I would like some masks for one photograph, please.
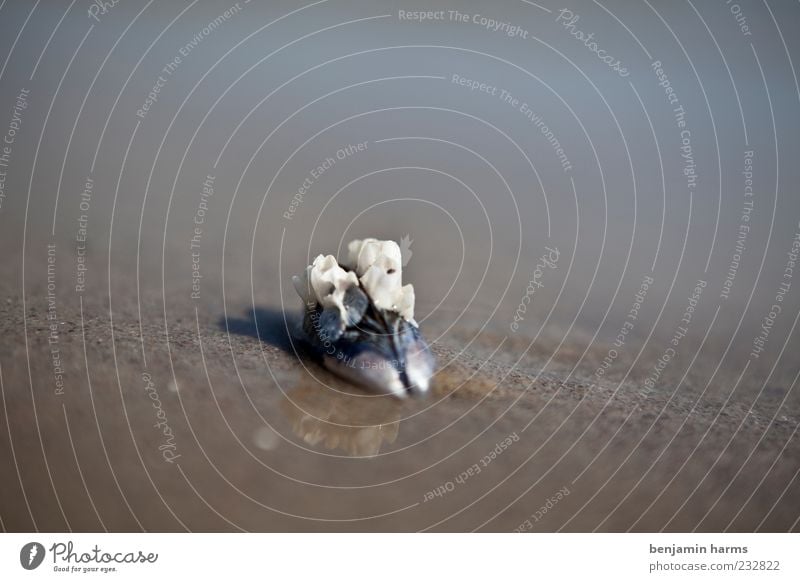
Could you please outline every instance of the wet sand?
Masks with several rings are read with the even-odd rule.
[[[403,402],[369,395],[294,355],[280,309],[260,308],[255,317],[246,310],[222,319],[197,312],[170,322],[168,339],[162,322],[138,320],[95,307],[82,313],[64,306],[58,316],[58,346],[65,383],[63,394],[56,394],[46,303],[28,301],[25,322],[20,299],[10,296],[0,306],[3,396],[0,513],[6,530],[213,531],[465,531],[688,531],[784,531],[796,525],[800,455],[795,441],[798,416],[774,405],[749,406],[694,396],[686,387],[671,398],[670,387],[646,395],[633,383],[592,382],[584,373],[543,372],[536,356],[527,355],[517,366],[489,356],[497,348],[498,334],[479,332],[466,352],[454,341],[439,340],[434,347],[440,366],[430,398]],[[433,316],[425,325],[426,335],[435,336],[440,325]],[[518,346],[503,345],[506,355]]]
[[[587,2],[566,11],[533,3],[449,2],[436,9],[464,12],[461,20],[410,21],[417,8],[392,2],[217,2],[120,2],[96,19],[58,2],[1,2],[0,36],[8,53],[0,72],[0,403],[0,529],[12,531],[419,531],[783,531],[800,529],[800,471],[798,370],[800,181],[796,47],[784,23],[797,22],[797,4],[747,8],[748,33],[742,35],[727,5],[613,7]],[[353,388],[295,353],[288,329],[301,308],[290,281],[320,252],[341,257],[348,241],[366,236],[402,242],[403,282],[415,285],[417,319],[440,364],[429,397],[400,402]],[[625,64],[625,73],[608,65],[590,45]]]

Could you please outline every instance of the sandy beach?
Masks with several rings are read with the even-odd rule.
[[[430,14],[392,2],[201,2],[176,5],[125,0],[105,9],[8,1],[0,6],[0,529],[7,531],[362,531],[707,532],[800,531],[800,476],[798,358],[800,221],[797,44],[784,24],[797,21],[797,6],[750,7],[737,17],[726,7],[583,2],[569,9],[537,3],[449,2]],[[415,285],[415,317],[438,362],[429,395],[403,401],[370,393],[327,372],[296,349],[301,303],[291,283],[319,253],[343,258],[349,241],[369,237],[396,241],[402,250],[402,282]]]
[[[293,355],[281,312],[265,310],[252,319],[245,313],[228,323],[189,316],[169,328],[169,342],[157,322],[140,327],[135,320],[62,310],[58,324],[60,360],[68,388],[56,396],[45,304],[28,304],[24,324],[19,300],[2,304],[3,338],[17,337],[26,326],[34,390],[29,392],[24,341],[3,344],[4,435],[13,434],[13,447],[4,448],[3,521],[10,530],[211,531],[371,531],[375,530],[586,531],[781,531],[791,527],[796,506],[795,476],[800,463],[793,440],[799,416],[773,404],[754,407],[711,399],[696,400],[688,387],[674,395],[666,391],[644,397],[633,383],[596,382],[579,372],[564,381],[562,373],[541,372],[534,357],[517,366],[485,359],[496,339],[479,335],[471,352],[443,342],[434,348],[441,365],[430,399],[407,402],[372,397]],[[264,329],[260,343],[255,322]]]

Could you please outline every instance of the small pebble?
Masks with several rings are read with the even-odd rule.
[[[253,432],[253,441],[256,447],[262,450],[274,450],[278,446],[280,439],[278,435],[269,427],[265,426],[261,426]]]

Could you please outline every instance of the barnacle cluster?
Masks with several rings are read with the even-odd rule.
[[[347,260],[340,265],[333,255],[318,255],[302,274],[293,278],[295,288],[305,304],[305,313],[303,325],[304,338],[315,354],[322,358],[324,365],[338,374],[376,391],[402,397],[410,393],[427,392],[434,369],[434,359],[418,328],[414,315],[415,293],[412,285],[402,285],[402,258],[400,248],[395,242],[369,238],[349,243]]]

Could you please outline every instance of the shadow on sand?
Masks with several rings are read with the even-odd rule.
[[[298,342],[295,330],[300,326],[300,316],[295,313],[286,313],[279,309],[258,307],[245,312],[244,316],[240,318],[232,317],[221,317],[218,322],[220,329],[228,331],[233,334],[246,336],[258,339],[269,345],[276,347],[294,355]],[[292,340],[295,346],[293,349]]]

